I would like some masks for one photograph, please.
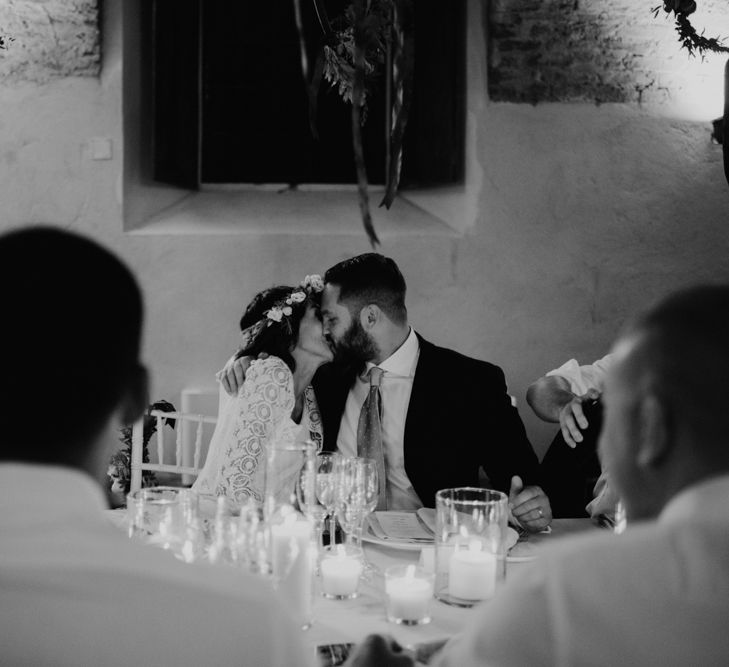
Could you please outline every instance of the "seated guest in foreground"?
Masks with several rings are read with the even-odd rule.
[[[554,517],[612,516],[618,499],[608,484],[597,456],[597,444],[602,424],[602,404],[600,400],[607,372],[611,366],[613,355],[609,354],[589,365],[579,365],[575,359],[571,359],[560,367],[550,372],[530,385],[527,392],[527,401],[538,417],[549,422],[559,423],[560,429],[540,463],[542,486],[550,499]]]
[[[335,352],[336,363],[321,367],[313,381],[324,424],[324,448],[350,456],[365,455],[379,460],[384,492],[377,509],[406,510],[435,505],[435,494],[440,489],[465,486],[479,486],[479,470],[482,466],[492,486],[509,494],[514,516],[529,530],[538,531],[548,526],[552,518],[548,499],[536,484],[539,465],[518,413],[511,403],[501,368],[428,343],[409,326],[405,303],[406,283],[394,260],[371,252],[337,264],[326,272],[321,311],[325,334]],[[243,364],[229,364],[220,378],[227,391],[237,391],[244,371]],[[376,426],[369,420],[377,414]]]
[[[268,585],[252,576],[223,569],[184,564],[162,550],[131,541],[104,516],[105,496],[100,484],[121,426],[135,421],[147,405],[146,371],[139,361],[142,304],[140,292],[129,270],[115,257],[92,241],[52,228],[31,228],[0,236],[0,287],[4,321],[0,331],[0,346],[5,352],[0,397],[2,436],[0,443],[0,663],[10,665],[56,666],[203,665],[312,665],[298,631]],[[51,378],[39,393],[37,381],[39,377]],[[103,360],[103,381],[99,381],[99,360]]]
[[[299,287],[273,287],[257,294],[247,308],[240,322],[243,341],[236,357],[254,357],[239,391],[231,397],[221,390],[219,416],[204,468],[193,486],[197,492],[226,496],[238,505],[251,498],[259,502],[263,501],[267,454],[273,443],[282,448],[311,441],[321,448],[322,430],[311,381],[318,366],[332,360],[332,353],[323,335],[315,294],[321,290],[320,278],[315,275]],[[276,476],[282,487],[273,491],[283,499],[294,489],[298,456],[288,453],[290,474],[286,474],[287,461],[279,456],[275,464],[283,467]],[[266,355],[265,359],[254,358],[260,354]]]
[[[562,540],[540,556],[534,566],[510,579],[493,600],[483,605],[464,634],[445,645],[428,663],[441,666],[510,665],[726,665],[729,648],[726,620],[729,616],[729,416],[724,404],[729,375],[729,286],[696,287],[667,298],[632,325],[615,345],[613,368],[609,371],[604,394],[606,417],[599,445],[601,456],[626,509],[629,525],[624,535],[594,534]],[[390,639],[368,638],[347,663],[357,667],[413,664],[411,658]]]

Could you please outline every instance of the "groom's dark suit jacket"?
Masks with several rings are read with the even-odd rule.
[[[498,366],[468,357],[451,350],[435,346],[419,336],[420,351],[407,413],[404,438],[404,454],[405,470],[416,492],[425,506],[434,508],[436,492],[440,489],[467,486],[479,486],[479,466],[483,468],[493,487],[508,493],[512,475],[521,475],[525,485],[538,483],[538,460],[527,438],[524,426],[507,393],[504,374]],[[348,394],[359,369],[330,364],[320,368],[314,379],[314,387],[322,417],[325,450],[335,451],[341,419]]]

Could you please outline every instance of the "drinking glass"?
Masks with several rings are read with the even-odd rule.
[[[333,473],[335,486],[335,505],[337,516],[345,534],[345,543],[361,549],[361,537],[364,520],[376,507],[378,498],[379,484],[376,462],[372,459],[357,457],[339,457],[335,462]]]
[[[334,545],[336,525],[335,504],[335,488],[333,472],[335,459],[338,458],[338,454],[328,453],[318,453],[316,459],[316,495],[319,502],[324,506],[326,513],[330,518],[329,522],[330,546]]]
[[[613,531],[616,534],[621,534],[626,531],[627,525],[627,518],[624,503],[621,501],[617,501],[615,508],[615,513]]]
[[[184,560],[194,560],[201,544],[202,536],[199,527],[198,498],[196,493],[186,488],[159,486],[140,489],[127,495],[127,514],[129,530],[129,536],[172,551],[176,556]]]
[[[307,517],[314,527],[314,539],[318,550],[322,548],[322,538],[324,521],[327,515],[327,509],[321,501],[318,491],[320,456],[316,454],[315,450],[311,450],[299,475],[296,487],[297,498],[299,507],[303,514]],[[326,491],[322,496],[326,498]],[[331,455],[325,455],[328,459]]]

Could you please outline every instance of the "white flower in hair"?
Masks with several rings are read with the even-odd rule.
[[[276,322],[280,322],[284,314],[284,310],[279,306],[275,306],[266,312],[266,317],[271,320]]]
[[[286,306],[282,308],[282,311],[283,315],[288,317],[289,316],[292,314],[292,310],[291,306]]]
[[[287,301],[291,303],[300,303],[306,300],[306,293],[299,291],[292,293]]]
[[[307,275],[302,283],[302,287],[311,289],[315,292],[321,292],[324,288],[324,282],[320,275],[316,274],[311,275]]]

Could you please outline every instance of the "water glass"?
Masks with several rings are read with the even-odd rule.
[[[199,527],[198,497],[196,493],[186,488],[160,486],[141,489],[127,495],[127,513],[129,536],[171,551],[184,560],[195,560],[195,554],[198,549],[201,538]]]
[[[506,538],[508,510],[508,497],[499,491],[472,487],[439,490],[436,495],[435,578],[435,596],[442,601],[455,606],[469,607],[494,595],[496,584],[504,579],[506,560]]]

